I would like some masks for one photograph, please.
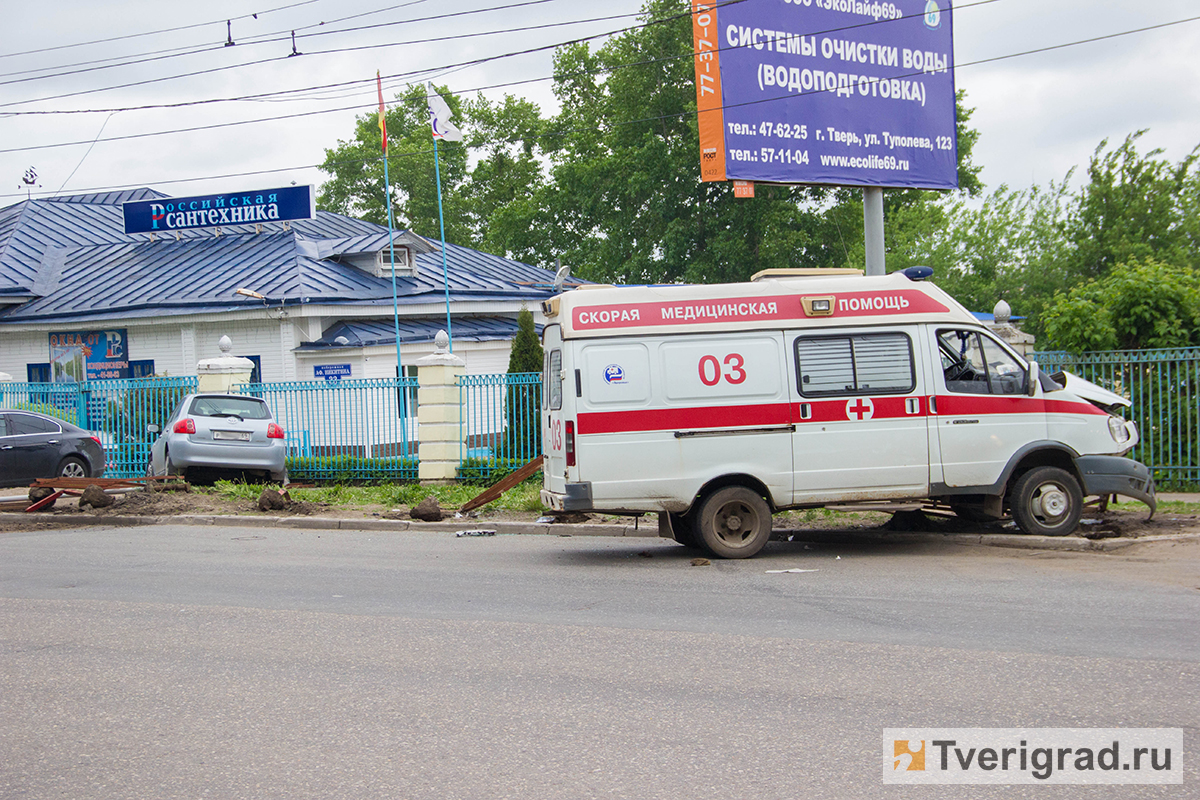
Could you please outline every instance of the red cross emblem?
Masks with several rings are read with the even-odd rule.
[[[873,401],[869,398],[859,398],[847,403],[846,411],[848,419],[860,421],[872,418],[874,412]]]

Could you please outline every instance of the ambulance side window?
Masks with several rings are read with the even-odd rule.
[[[546,389],[547,409],[554,411],[561,410],[562,406],[562,354],[560,349],[553,349],[546,355],[546,372],[543,379]]]
[[[808,397],[865,394],[877,395],[909,393],[915,388],[915,371],[911,340],[902,332],[845,336],[800,337],[795,342],[799,394]]]
[[[939,351],[947,390],[956,393],[1015,395],[1024,394],[1027,371],[1026,367],[989,337],[976,330],[940,330],[938,334]]]

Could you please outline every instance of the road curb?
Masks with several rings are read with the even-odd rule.
[[[449,520],[437,523],[398,519],[366,518],[362,519],[294,516],[201,515],[144,516],[73,514],[19,517],[15,521],[69,527],[92,525],[116,527],[142,527],[160,525],[229,526],[302,530],[334,530],[386,532],[418,531],[475,534],[486,532],[508,535],[547,535],[577,537],[659,538],[655,525],[574,524],[473,520]],[[1168,541],[1200,541],[1200,533],[1163,534],[1132,538],[1089,539],[1078,536],[1052,537],[1007,533],[957,533],[903,532],[874,530],[829,532],[809,529],[774,529],[771,539],[810,543],[835,544],[850,541],[881,543],[950,543],[968,546],[983,546],[1030,550],[1081,552],[1113,552],[1141,543]],[[18,515],[4,515],[9,520]]]

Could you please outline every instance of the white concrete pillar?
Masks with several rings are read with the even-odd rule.
[[[229,355],[232,349],[232,342],[228,336],[222,336],[219,342],[219,347],[223,353],[222,357],[200,360],[197,365],[198,383],[198,391],[202,393],[230,393],[235,385],[249,382],[253,369],[253,362],[248,359]]]
[[[418,374],[418,432],[419,478],[422,483],[448,482],[456,478],[462,452],[462,411],[457,378],[465,373],[465,361],[446,350],[449,340],[445,331],[439,331],[435,340],[435,353],[417,360]]]

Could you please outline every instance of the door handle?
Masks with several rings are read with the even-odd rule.
[[[53,444],[57,445],[61,442],[58,440],[52,439],[47,441],[48,444]]]
[[[15,448],[11,445],[3,445],[5,446],[0,446],[0,450],[5,450],[5,451],[14,449]]]

